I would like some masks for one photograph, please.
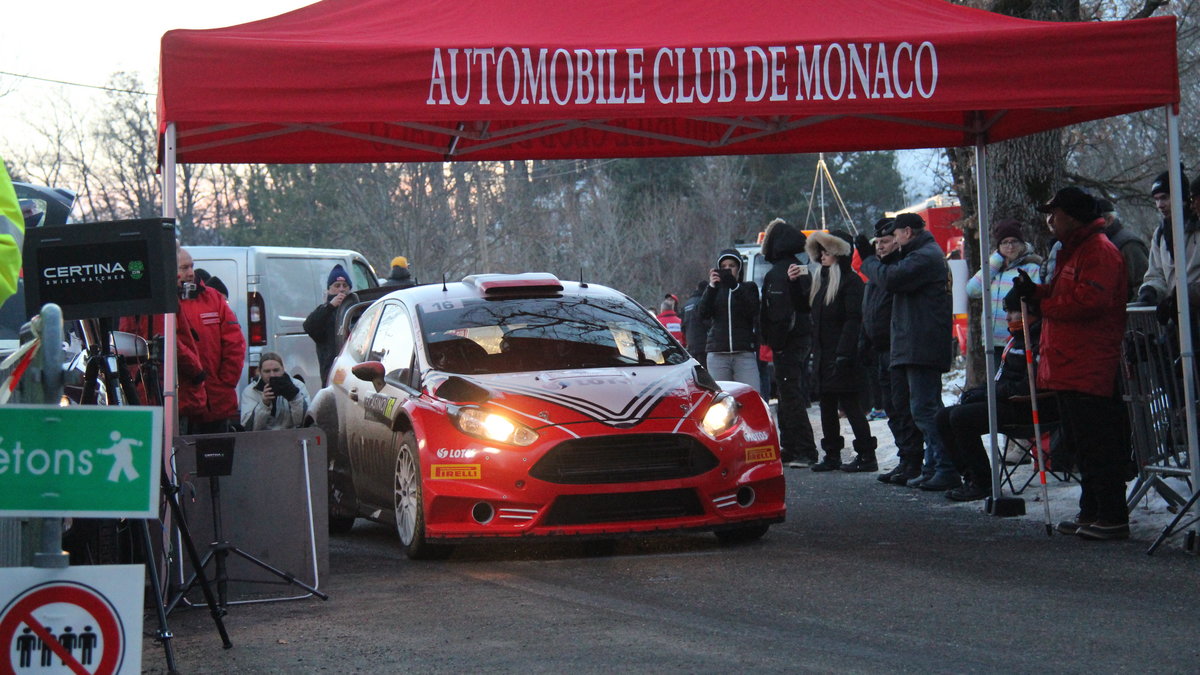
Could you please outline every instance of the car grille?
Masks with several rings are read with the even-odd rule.
[[[531,470],[530,474],[537,479],[556,484],[608,484],[677,479],[699,475],[717,466],[718,460],[705,446],[689,436],[677,434],[632,434],[575,439],[563,442],[551,449]]]
[[[542,523],[549,526],[580,525],[613,522],[640,521],[703,515],[703,509],[694,491],[687,489],[629,493],[586,495],[565,495],[557,498]]]

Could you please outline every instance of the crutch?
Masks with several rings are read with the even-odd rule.
[[[1022,297],[1021,304],[1022,329],[1025,345],[1025,355],[1029,384],[1033,426],[1035,435],[1034,440],[1041,484],[1042,499],[1044,506],[1046,535],[1053,536],[1053,528],[1049,504],[1046,476],[1046,463],[1042,445],[1042,441],[1033,357],[1034,348],[1030,340],[1026,300]]]

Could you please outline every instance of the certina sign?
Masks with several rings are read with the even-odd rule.
[[[104,263],[51,267],[44,268],[41,275],[50,284],[55,284],[90,281],[118,280],[127,277],[133,279],[140,279],[146,267],[142,261],[134,260],[125,265],[117,261]]]
[[[727,47],[665,47],[652,51],[639,48],[556,49],[523,47],[435,48],[432,54],[428,105],[555,105],[560,106],[719,103],[934,98],[938,80],[938,55],[933,42],[845,43]]]

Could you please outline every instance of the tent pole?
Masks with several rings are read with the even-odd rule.
[[[163,322],[164,343],[163,384],[163,449],[171,448],[176,431],[177,421],[177,401],[176,397],[177,377],[177,346],[175,338],[177,318],[175,314],[165,314]],[[162,213],[164,218],[175,218],[177,214],[176,203],[177,188],[176,181],[176,129],[174,123],[168,123],[165,130],[162,175]],[[171,464],[165,460],[169,453],[164,452],[164,459],[168,475],[172,475]]]
[[[1193,491],[1200,490],[1200,452],[1197,435],[1196,377],[1194,347],[1190,328],[1192,320],[1187,281],[1186,264],[1187,257],[1182,204],[1183,195],[1190,187],[1181,184],[1180,173],[1176,168],[1180,165],[1180,149],[1178,114],[1172,105],[1165,106],[1168,138],[1168,158],[1167,173],[1169,177],[1171,193],[1171,227],[1173,231],[1173,246],[1172,257],[1176,268],[1175,275],[1177,304],[1180,353],[1182,360],[1182,377],[1184,389],[1185,414],[1191,482]],[[1200,523],[1196,523],[1192,536],[1193,544],[1200,535]]]
[[[988,260],[990,253],[990,216],[987,171],[987,149],[985,136],[981,133],[976,137],[975,152],[975,165],[977,192],[977,225],[979,234],[980,268],[983,292],[980,320],[985,349],[985,364],[990,448],[992,481],[991,497],[988,512],[998,516],[1011,515],[996,507],[1001,501],[1000,454],[997,435],[998,424],[996,396],[994,378],[995,369],[992,328],[992,307],[990,290],[991,276]]]

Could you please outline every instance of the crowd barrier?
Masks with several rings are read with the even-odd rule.
[[[1191,477],[1182,366],[1177,332],[1174,326],[1159,325],[1154,307],[1128,307],[1121,376],[1122,395],[1126,403],[1132,430],[1132,444],[1139,471],[1128,500],[1131,508],[1153,489],[1169,503],[1173,510],[1186,503],[1189,497],[1180,494],[1164,479],[1170,477],[1183,478],[1194,492]]]

